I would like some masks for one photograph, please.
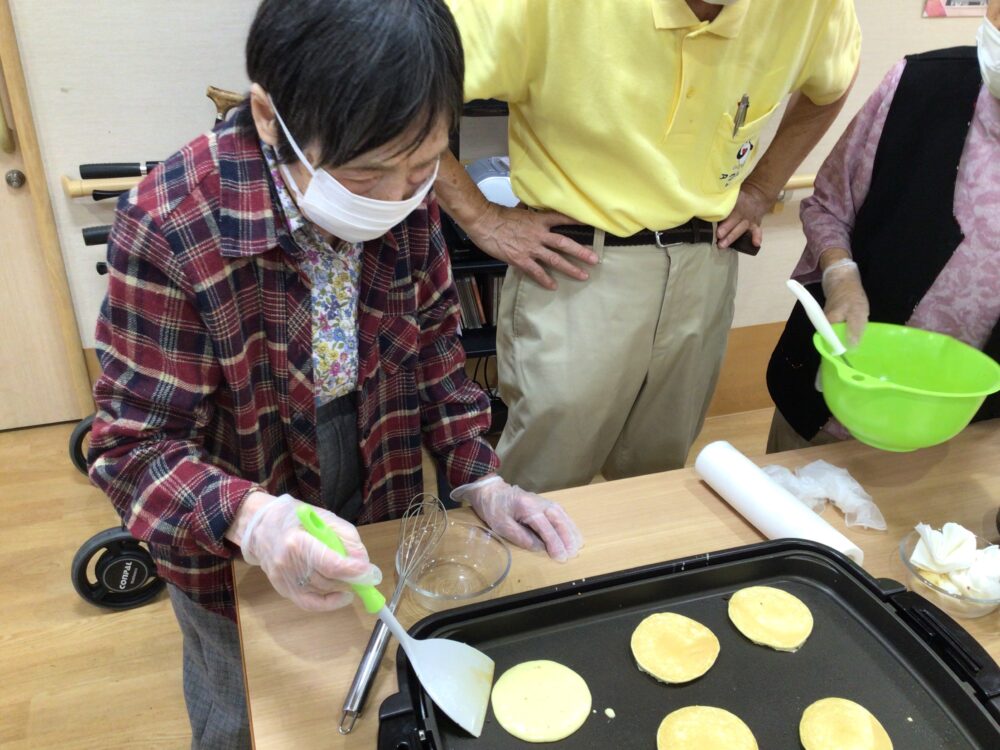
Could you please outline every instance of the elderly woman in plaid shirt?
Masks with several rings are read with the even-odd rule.
[[[343,607],[352,597],[344,581],[378,580],[354,525],[397,517],[422,487],[421,444],[445,467],[457,499],[467,500],[485,522],[512,542],[563,560],[577,553],[582,537],[560,505],[506,484],[497,474],[499,460],[482,436],[490,422],[487,396],[464,374],[464,356],[458,337],[458,303],[431,185],[461,110],[463,57],[458,33],[443,0],[263,0],[248,37],[247,68],[252,85],[249,100],[230,120],[180,149],[121,201],[108,247],[110,283],[97,328],[102,374],[94,392],[99,406],[90,443],[91,479],[108,494],[132,534],[149,544],[184,634],[184,685],[195,747],[247,747],[249,742],[229,559],[237,554],[261,566],[278,592],[307,610]],[[338,558],[299,527],[295,509],[304,502],[315,506],[345,542],[350,556]]]

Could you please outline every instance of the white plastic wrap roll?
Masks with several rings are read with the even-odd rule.
[[[769,539],[800,538],[822,543],[845,554],[859,565],[864,561],[862,550],[786,490],[774,482],[755,464],[726,441],[716,441],[704,447],[695,461],[695,470],[716,492]]]

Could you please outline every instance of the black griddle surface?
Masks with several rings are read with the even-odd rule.
[[[799,749],[798,726],[802,711],[816,700],[833,696],[851,699],[868,708],[884,726],[898,750],[1000,748],[998,727],[944,663],[854,574],[844,574],[847,562],[806,551],[766,555],[747,560],[615,583],[611,575],[597,589],[585,580],[563,585],[551,600],[518,605],[516,596],[510,607],[497,610],[501,600],[486,605],[487,613],[477,614],[478,605],[428,618],[413,629],[421,637],[452,637],[475,645],[496,660],[496,678],[517,663],[537,659],[552,659],[577,671],[587,683],[593,696],[593,714],[576,733],[562,742],[531,745],[510,736],[499,726],[490,707],[481,738],[467,736],[419,692],[419,712],[436,748],[655,748],[656,729],[667,713],[688,705],[709,705],[732,711],[751,728],[762,750]],[[637,668],[630,650],[631,633],[647,614],[668,611],[686,615],[708,626],[719,639],[722,649],[716,662],[705,676],[681,686],[660,683]],[[736,590],[749,585],[772,585],[798,596],[812,610],[815,630],[797,653],[779,652],[751,643],[734,628],[727,616],[728,599]],[[410,690],[420,692],[401,654],[401,675],[408,674]],[[614,719],[605,716],[605,708],[614,709]]]

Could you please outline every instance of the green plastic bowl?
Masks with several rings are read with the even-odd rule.
[[[833,416],[859,441],[884,450],[905,452],[935,445],[951,439],[968,425],[988,395],[1000,390],[1000,365],[988,355],[950,336],[910,327],[883,323],[868,323],[858,347],[846,353],[852,368],[835,355],[819,334],[814,335],[813,342],[821,357],[820,369],[824,399]],[[845,323],[832,326],[841,341],[845,341]]]

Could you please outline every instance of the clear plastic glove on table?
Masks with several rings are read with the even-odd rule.
[[[883,515],[870,496],[848,471],[822,460],[817,460],[793,472],[782,466],[764,466],[763,470],[769,477],[794,495],[814,512],[821,512],[827,499],[833,502],[844,515],[847,527],[857,526],[883,531],[887,528]]]
[[[455,489],[451,493],[451,500],[468,503],[485,523],[495,532],[515,545],[532,550],[545,550],[553,560],[563,562],[577,555],[583,543],[582,535],[561,505],[515,486],[509,485],[498,476],[493,475]]]
[[[304,609],[312,611],[332,610],[348,605],[353,597],[348,584],[355,583],[378,585],[382,578],[381,571],[369,562],[368,555],[354,525],[319,507],[316,511],[327,525],[333,528],[344,544],[349,556],[341,556],[303,530],[296,512],[302,503],[287,494],[265,501],[250,519],[243,534],[241,545],[244,557],[249,564],[260,565],[277,592]]]

